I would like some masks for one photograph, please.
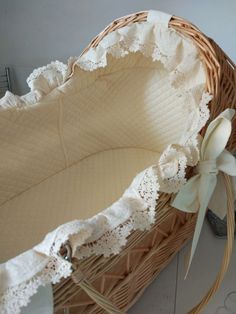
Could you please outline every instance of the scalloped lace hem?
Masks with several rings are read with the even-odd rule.
[[[39,287],[52,283],[54,284],[59,282],[62,278],[66,278],[70,276],[72,272],[71,264],[65,260],[57,256],[51,257],[45,268],[40,272],[34,276],[30,279],[16,286],[10,287],[6,290],[5,294],[1,296],[0,311],[3,314],[16,314],[20,313],[22,307],[24,307],[28,305],[32,296],[37,293]]]

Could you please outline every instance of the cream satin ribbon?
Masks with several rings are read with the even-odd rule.
[[[198,173],[187,181],[187,183],[181,188],[173,202],[172,206],[182,211],[190,213],[194,213],[198,211],[198,215],[193,240],[186,275],[187,276],[190,267],[197,245],[207,209],[208,207],[218,216],[222,218],[226,216],[227,201],[225,187],[223,181],[223,176],[221,172],[223,172],[231,176],[236,176],[236,160],[232,154],[225,149],[227,143],[231,133],[232,128],[231,121],[236,110],[228,109],[223,112],[214,120],[210,123],[208,127],[200,148],[200,158],[198,166],[196,168]]]

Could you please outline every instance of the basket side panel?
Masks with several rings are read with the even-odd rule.
[[[175,255],[192,236],[195,223],[196,216],[180,212],[167,205],[165,214],[162,218],[162,222],[155,224],[149,232],[134,232],[128,242],[123,254],[121,254],[110,260],[103,258],[103,264],[98,263],[100,268],[108,271],[100,272],[97,268],[97,273],[101,272],[98,277],[93,275],[92,279],[85,266],[84,270],[85,276],[90,277],[90,281],[96,289],[111,300],[120,309],[126,310],[132,306],[155,277],[162,271]],[[61,288],[55,288],[54,292],[55,302],[55,313],[60,314],[62,309],[66,308],[70,309],[70,313],[106,313],[97,305],[78,287],[71,281],[65,281],[64,286],[61,283]],[[107,268],[107,263],[112,266]],[[137,238],[137,242],[134,242],[135,238]]]

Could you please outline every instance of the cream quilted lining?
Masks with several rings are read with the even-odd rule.
[[[0,248],[0,259],[3,263],[0,267],[0,300],[3,313],[19,313],[21,307],[27,304],[40,285],[58,281],[71,274],[71,264],[57,255],[60,245],[70,238],[74,253],[79,258],[93,254],[103,254],[107,256],[119,253],[132,229],[148,229],[155,220],[155,208],[159,191],[174,192],[185,182],[185,166],[197,164],[198,158],[197,135],[210,116],[206,105],[211,97],[204,91],[206,79],[204,69],[197,50],[190,40],[161,24],[149,21],[125,27],[106,36],[96,49],[91,49],[81,57],[69,60],[68,67],[58,61],[33,72],[27,81],[32,91],[28,94],[20,97],[8,92],[0,102],[0,228],[1,235]],[[95,246],[85,246],[97,239]],[[123,223],[125,227],[121,230],[118,226]]]
[[[135,175],[149,166],[157,163],[159,154],[171,143],[178,143],[186,131],[189,112],[195,105],[192,97],[171,86],[168,73],[160,62],[153,63],[152,59],[144,57],[140,52],[118,59],[110,58],[109,66],[88,73],[77,68],[71,79],[61,87],[32,107],[27,106],[17,109],[10,109],[2,112],[0,128],[2,142],[1,147],[7,146],[1,153],[1,187],[0,196],[2,203],[0,210],[1,245],[0,243],[1,260],[5,261],[39,243],[47,233],[63,223],[77,218],[82,219],[91,217],[110,205],[119,198],[130,184]],[[8,236],[12,229],[16,230],[10,240]],[[135,155],[135,148],[139,149]]]
[[[88,219],[110,205],[115,201],[119,199],[131,182],[133,178],[137,173],[151,165],[156,163],[160,156],[158,153],[142,149],[129,148],[109,150],[92,155],[51,177],[2,205],[0,210],[1,212],[1,236],[0,251],[5,253],[0,257],[5,261],[21,253],[34,246],[41,241],[48,232],[56,228],[66,222],[76,219]],[[13,236],[9,237],[12,232],[14,230]]]

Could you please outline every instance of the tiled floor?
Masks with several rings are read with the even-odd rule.
[[[184,314],[194,306],[208,290],[213,282],[220,267],[222,259],[225,244],[225,240],[217,239],[212,233],[207,223],[205,223],[194,260],[192,264],[190,272],[186,280],[184,280],[184,264],[185,258],[190,248],[190,244],[186,247],[179,254],[171,263],[148,288],[142,297],[133,307],[128,314]],[[222,285],[218,292],[204,311],[203,314],[236,314],[236,249],[234,252],[230,268]],[[235,292],[227,298],[230,292]]]

